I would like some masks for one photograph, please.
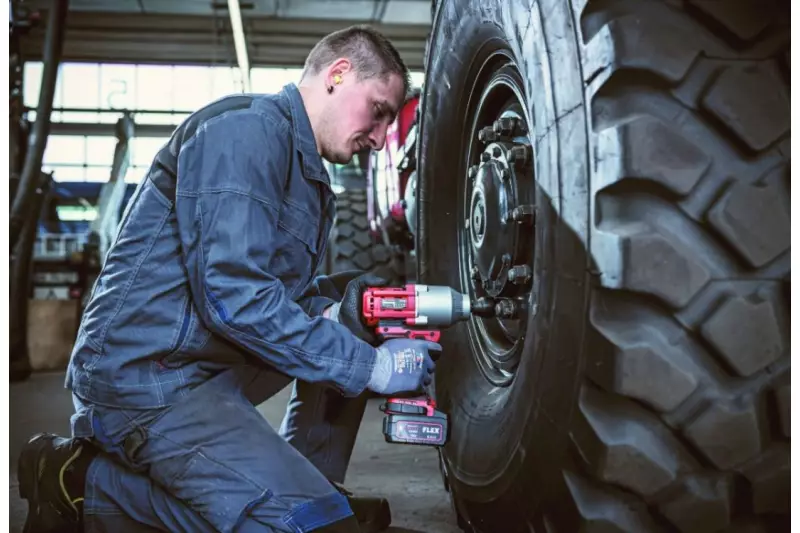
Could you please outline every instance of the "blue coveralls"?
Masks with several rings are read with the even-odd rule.
[[[90,438],[104,450],[88,469],[84,507],[86,531],[310,531],[353,515],[346,499],[328,480],[342,481],[366,401],[364,392],[374,361],[374,349],[339,324],[321,317],[322,310],[342,294],[323,294],[313,276],[325,252],[335,203],[298,88],[289,84],[276,95],[236,95],[216,101],[187,118],[159,153],[126,209],[116,242],[109,252],[85,313],[68,368],[66,386],[72,390],[76,411],[71,420],[73,437]],[[297,378],[281,434],[276,433],[254,407]]]

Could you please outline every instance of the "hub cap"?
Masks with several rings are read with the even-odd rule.
[[[507,170],[495,159],[482,165],[476,174],[473,188],[470,212],[472,248],[475,262],[483,280],[498,275],[503,264],[508,262],[507,251],[513,247],[513,234],[507,230],[502,221],[507,218],[509,199],[513,194],[509,187],[508,180],[502,177]],[[488,292],[495,297],[494,289]]]

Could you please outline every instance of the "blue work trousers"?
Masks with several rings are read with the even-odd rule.
[[[85,530],[89,533],[135,531],[310,532],[353,515],[346,498],[329,481],[343,482],[368,395],[347,399],[331,388],[296,381],[280,432],[276,432],[254,407],[289,385],[290,377],[262,367],[242,366],[226,371],[192,391],[184,400],[162,410],[122,410],[93,406],[91,438],[103,450],[88,469],[84,506]],[[76,407],[85,409],[86,404],[76,397]]]

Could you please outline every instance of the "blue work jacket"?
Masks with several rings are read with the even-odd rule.
[[[375,350],[338,323],[321,317],[322,310],[334,301],[314,292],[313,276],[326,249],[335,201],[298,88],[291,84],[275,95],[235,95],[216,101],[190,116],[159,152],[126,208],[115,243],[110,249],[83,316],[67,372],[66,385],[85,403],[121,408],[156,409],[172,404],[195,386],[232,366],[256,360],[306,382],[326,382],[349,397],[363,392],[374,364]]]

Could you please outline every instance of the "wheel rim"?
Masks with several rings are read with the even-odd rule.
[[[465,139],[465,166],[468,171],[459,185],[459,218],[462,222],[459,232],[459,268],[463,288],[474,298],[487,296],[499,299],[497,309],[502,318],[474,318],[467,324],[473,354],[485,378],[495,386],[507,386],[512,383],[522,354],[522,347],[527,335],[528,311],[534,308],[534,298],[532,293],[534,236],[534,156],[530,139],[522,79],[512,57],[504,50],[497,50],[489,55],[478,72],[470,95],[472,124]]]

